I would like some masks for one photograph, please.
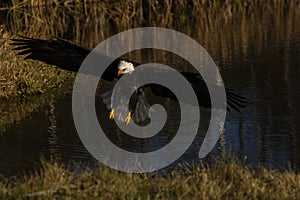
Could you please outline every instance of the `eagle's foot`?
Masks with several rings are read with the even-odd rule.
[[[109,119],[114,119],[114,110],[113,108],[109,114]]]
[[[130,122],[131,120],[131,112],[128,112],[128,114],[125,120],[127,126]]]

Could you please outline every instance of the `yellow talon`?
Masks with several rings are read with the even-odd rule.
[[[131,112],[128,112],[128,114],[125,120],[127,126],[130,122],[131,120]]]
[[[114,119],[114,110],[113,108],[109,114],[109,119]]]

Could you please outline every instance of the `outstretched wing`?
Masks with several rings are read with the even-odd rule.
[[[19,55],[25,55],[24,59],[28,59],[37,60],[57,67],[69,71],[78,72],[79,69],[84,60],[91,51],[91,50],[72,43],[68,41],[61,38],[56,38],[49,40],[38,39],[21,36],[20,35],[20,39],[12,39],[13,42],[10,44],[16,46],[13,50],[17,50],[21,51],[16,54]],[[106,70],[102,76],[103,80],[111,81],[115,78],[117,78],[117,67],[120,59],[114,59],[110,57],[100,53],[98,53],[99,59],[104,59],[113,62]]]
[[[211,107],[211,101],[210,96],[207,85],[206,84],[202,78],[197,73],[181,72],[186,79],[187,79],[194,89],[195,92],[199,101],[200,106],[207,107]],[[247,102],[246,103],[246,98],[243,97],[237,94],[231,89],[225,88],[226,95],[227,101],[227,109],[229,112],[232,108],[233,109],[239,112],[240,112],[240,108],[244,108]],[[214,88],[216,92],[220,89],[220,86],[216,85],[209,85],[213,88]]]
[[[90,50],[77,45],[71,43],[65,40],[58,38],[52,40],[48,40],[36,39],[21,36],[22,39],[12,39],[13,43],[10,44],[17,46],[12,50],[21,50],[16,55],[25,55],[25,59],[29,59],[41,61],[48,64],[54,65],[65,70],[77,72],[79,68],[83,61],[90,52]]]
[[[21,51],[17,55],[25,55],[25,59],[31,59],[41,61],[45,63],[53,65],[65,70],[76,72],[78,71],[83,61],[91,51],[91,50],[72,43],[61,38],[56,38],[52,40],[47,40],[37,39],[20,36],[20,39],[13,39],[11,44],[17,46],[13,49]],[[198,96],[200,106],[209,107],[211,106],[210,96],[205,82],[200,78],[198,74],[185,72],[181,72],[193,87],[196,92],[197,98]],[[98,53],[99,59],[105,59],[112,63],[107,68],[101,78],[105,80],[110,81],[117,77],[118,65],[121,59],[112,58],[104,54]],[[232,90],[226,88],[227,102],[227,106],[228,110],[232,109],[239,111],[239,108],[244,107],[246,102],[244,98],[238,95]],[[159,96],[175,100],[177,100],[173,93],[166,88],[153,84],[148,84],[146,87],[150,88],[153,94]],[[137,101],[133,101],[135,105],[130,105],[134,109],[141,98],[137,98]],[[134,66],[138,66],[139,64],[126,59],[122,59],[126,61],[134,64]],[[140,101],[140,107],[144,102]]]
[[[187,80],[190,83],[194,90],[198,100],[199,106],[204,107],[211,107],[211,101],[210,96],[207,85],[206,84],[202,78],[197,73],[181,72],[181,73]],[[244,108],[246,104],[247,103],[245,98],[237,94],[231,89],[225,88],[226,95],[227,101],[227,109],[229,112],[232,108],[233,109],[239,112],[240,112],[240,108]],[[165,87],[155,84],[148,84],[143,87],[148,88],[150,88],[152,93],[157,96],[159,96],[177,101],[177,100],[176,96],[172,93],[172,91]],[[211,86],[218,90],[220,86],[215,85]],[[188,103],[190,102],[185,102]]]

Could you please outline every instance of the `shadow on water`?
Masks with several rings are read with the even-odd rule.
[[[158,26],[175,29],[189,35],[201,44],[207,50],[221,70],[222,77],[227,87],[232,88],[249,100],[249,105],[239,113],[233,112],[228,114],[225,126],[225,131],[211,155],[223,158],[229,156],[235,156],[245,160],[247,164],[254,166],[259,163],[286,169],[290,166],[296,170],[300,170],[300,137],[299,133],[300,107],[300,12],[299,5],[292,3],[284,4],[278,4],[270,2],[262,5],[250,5],[246,8],[240,9],[232,5],[205,8],[194,5],[193,9],[184,8],[179,15],[181,6],[174,3],[168,12],[168,6],[154,6],[149,3],[143,7],[136,3],[119,5],[124,12],[119,12],[115,6],[104,3],[64,7],[22,9],[6,11],[4,22],[7,30],[12,35],[20,34],[34,37],[49,38],[53,36],[58,36],[66,38],[88,47],[92,47],[111,35],[131,28],[145,26]],[[81,163],[93,166],[97,163],[83,146],[76,132],[72,118],[71,103],[71,95],[65,98],[41,107],[28,115],[15,124],[11,124],[1,136],[0,145],[0,173],[6,176],[15,175],[39,165],[41,154],[47,158],[52,157],[69,164],[74,165]],[[180,118],[179,112],[175,105],[171,103],[167,105],[171,122],[165,134],[151,141],[136,141],[135,146],[124,140],[120,140],[117,129],[111,121],[103,122],[120,146],[147,151],[155,149],[169,142],[176,130],[172,130]],[[174,65],[180,69],[191,70],[186,66],[182,66],[180,61],[166,52],[154,51],[146,53],[142,51],[130,53],[124,56],[140,62],[153,61]],[[204,123],[200,128],[199,134],[191,147],[178,162],[184,161],[189,163],[198,161],[197,155],[208,123]],[[99,111],[108,114],[99,100]],[[201,115],[209,117],[209,111],[203,109]]]

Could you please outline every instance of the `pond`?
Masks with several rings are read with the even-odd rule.
[[[132,28],[147,26],[156,26],[169,28],[177,30],[190,36],[202,45],[212,57],[220,69],[223,80],[226,86],[235,90],[235,92],[247,98],[248,105],[239,112],[232,111],[226,115],[225,130],[214,149],[204,161],[214,158],[237,157],[250,166],[256,166],[260,164],[279,169],[300,169],[300,47],[300,5],[296,4],[278,5],[272,3],[261,8],[242,10],[227,7],[216,9],[212,8],[208,9],[200,8],[189,13],[187,8],[180,13],[174,5],[171,15],[165,12],[164,8],[154,11],[149,7],[142,8],[130,18],[127,12],[121,14],[113,10],[113,6],[104,4],[86,5],[79,7],[59,7],[54,10],[43,8],[33,8],[29,10],[19,9],[0,14],[8,19],[3,22],[11,35],[19,34],[34,37],[50,38],[54,36],[64,37],[81,45],[92,48],[100,42],[116,33]],[[38,166],[43,155],[46,159],[52,158],[72,166],[80,164],[91,166],[95,166],[99,163],[85,148],[79,138],[74,125],[72,113],[72,96],[68,95],[63,98],[40,107],[16,123],[8,125],[0,137],[0,174],[7,176],[21,174]],[[118,129],[111,120],[105,119],[109,112],[99,100],[98,108],[104,120],[103,124],[116,144],[134,151],[150,151],[166,145],[173,137],[180,118],[180,112],[174,102],[167,105],[167,112],[170,116],[170,122],[164,132],[154,139],[149,141],[127,140],[119,135]],[[154,51],[136,51],[125,56],[138,62],[154,61],[181,67],[186,70],[179,58],[166,52]],[[204,123],[199,128],[199,132],[192,145],[188,150],[173,166],[183,163],[193,163],[199,161],[198,154],[207,126],[210,111],[201,108],[201,113],[204,117]]]

